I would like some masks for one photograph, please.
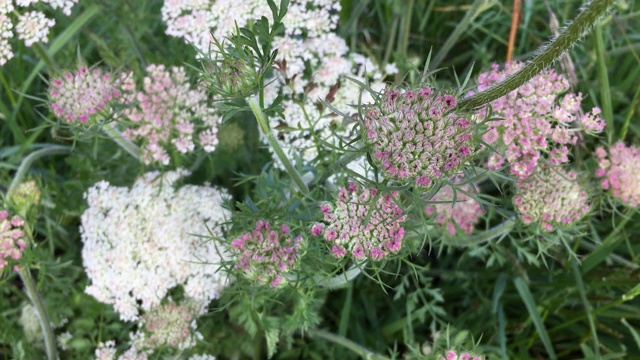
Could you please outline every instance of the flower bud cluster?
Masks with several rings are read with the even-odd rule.
[[[311,229],[311,233],[316,236],[322,235],[330,244],[333,255],[340,259],[349,254],[358,260],[369,259],[376,261],[382,260],[392,253],[397,253],[401,248],[405,232],[402,223],[406,218],[401,208],[395,203],[394,196],[398,196],[397,192],[378,194],[378,189],[363,189],[357,185],[352,183],[346,188],[341,188],[338,193],[337,199],[334,205],[326,204],[321,205],[320,209],[324,215],[324,220],[327,224],[316,223]]]
[[[144,340],[145,345],[153,349],[163,346],[168,346],[173,348],[182,349],[190,348],[195,345],[191,332],[196,330],[196,326],[194,310],[185,305],[179,305],[172,301],[166,304],[157,306],[152,309],[141,317],[141,324],[144,324],[144,328],[146,333]]]
[[[88,123],[92,116],[102,112],[110,103],[118,98],[120,94],[113,79],[109,73],[104,73],[99,69],[88,69],[85,65],[72,72],[66,72],[61,77],[54,78],[50,81],[48,93],[49,97],[50,105],[55,115],[63,121],[70,123],[78,122],[84,124]]]
[[[17,0],[14,7],[14,1],[8,0],[0,0],[0,67],[14,56],[12,47],[9,41],[14,38],[12,14],[17,15],[17,22],[15,29],[18,39],[23,41],[25,46],[29,47],[38,42],[46,43],[48,40],[49,29],[55,25],[55,20],[49,18],[41,11],[28,11],[24,12],[26,7],[39,3],[48,4],[54,9],[62,9],[63,14],[70,16],[72,7],[79,0]]]
[[[576,131],[583,130],[589,133],[602,132],[605,122],[599,117],[600,109],[595,107],[590,113],[582,114],[580,106],[582,94],[569,93],[561,95],[570,89],[568,80],[564,75],[556,73],[552,68],[540,73],[519,88],[490,103],[495,119],[487,122],[489,129],[482,139],[498,151],[490,156],[488,164],[490,169],[499,169],[505,161],[509,164],[511,173],[521,180],[532,174],[542,155],[547,153],[549,162],[554,165],[568,162],[569,147],[577,141]],[[506,65],[504,71],[497,65],[493,65],[492,70],[481,74],[478,79],[478,91],[484,90],[492,85],[502,81],[522,67],[522,63],[514,62]],[[482,119],[487,111],[483,110]]]
[[[297,268],[300,255],[302,236],[293,237],[289,227],[285,224],[273,229],[267,220],[258,220],[255,225],[255,229],[251,232],[244,233],[239,237],[233,240],[229,249],[238,259],[234,267],[239,270],[249,279],[263,285],[269,285],[273,287],[280,287],[285,285],[287,281],[286,274]]]
[[[23,230],[25,223],[21,218],[17,216],[9,217],[9,212],[5,210],[0,210],[0,271],[11,262],[21,259],[27,245],[25,238],[25,234]]]
[[[148,173],[136,181],[131,189],[113,186],[105,181],[98,182],[84,194],[90,207],[81,216],[82,259],[90,284],[85,291],[103,303],[112,304],[124,321],[138,320],[139,309],[147,311],[160,304],[169,291],[178,286],[182,287],[186,298],[204,306],[218,296],[227,283],[227,277],[218,270],[218,265],[226,260],[225,248],[220,244],[202,240],[203,235],[222,237],[221,223],[230,217],[230,212],[223,208],[223,203],[230,198],[226,192],[207,186],[186,185],[175,190],[175,181],[189,173],[185,171],[172,171],[161,175],[157,172]]]
[[[436,215],[438,223],[444,227],[450,235],[456,235],[460,229],[466,234],[470,234],[473,230],[475,225],[479,220],[479,216],[483,214],[482,208],[478,202],[460,191],[455,191],[449,184],[439,189],[438,191],[429,201],[434,203],[425,206],[425,213],[428,215]],[[459,189],[469,193],[473,191],[471,185],[467,184],[458,186]]]
[[[606,150],[602,147],[596,148],[596,155],[599,161],[596,175],[603,178],[602,183],[602,187],[606,190],[610,190],[613,196],[632,207],[637,207],[640,203],[640,148],[633,146],[627,146],[622,142],[618,142]]]
[[[374,162],[381,170],[383,176],[401,182],[411,182],[422,188],[429,188],[439,179],[457,172],[462,164],[474,154],[473,126],[469,120],[451,111],[456,107],[457,101],[453,95],[439,94],[426,86],[418,89],[402,91],[398,89],[388,89],[381,95],[380,104],[365,111],[363,126],[363,137],[370,145]]]
[[[466,352],[462,352],[460,353],[453,350],[449,350],[445,352],[445,355],[440,357],[439,360],[482,360],[485,358],[484,357]]]
[[[121,80],[122,94],[121,102],[125,107],[122,114],[133,124],[123,131],[123,136],[143,142],[143,160],[146,164],[157,163],[168,165],[170,160],[168,149],[173,148],[183,154],[194,151],[196,140],[206,152],[214,151],[218,143],[217,131],[220,120],[216,114],[214,108],[209,106],[207,95],[202,89],[192,87],[186,75],[185,69],[181,67],[172,67],[168,69],[163,65],[149,65],[146,70],[148,74],[143,81],[142,90],[138,90],[132,74],[123,75]]]
[[[590,210],[588,195],[577,182],[577,174],[572,171],[568,172],[560,168],[538,167],[537,172],[531,176],[518,182],[517,195],[512,199],[520,214],[524,224],[538,223],[544,230],[551,231],[556,227],[572,224],[583,218]]]

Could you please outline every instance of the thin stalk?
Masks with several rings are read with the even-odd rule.
[[[591,31],[594,25],[606,12],[614,2],[614,0],[594,0],[584,7],[581,12],[569,26],[549,44],[541,47],[538,51],[539,54],[530,61],[520,70],[503,81],[483,91],[477,93],[460,101],[457,107],[459,110],[463,109],[476,108],[486,104],[507,94],[520,86],[532,78],[550,65],[581,38]]]
[[[318,278],[317,285],[319,287],[325,287],[331,289],[336,289],[341,288],[347,285],[351,281],[357,277],[362,271],[364,264],[360,264],[362,265],[355,266],[343,273],[334,276],[328,279],[321,280],[321,277],[316,277]]]
[[[42,47],[40,43],[35,43],[32,47],[35,51],[40,57],[45,64],[50,74],[60,73],[60,69],[57,64],[53,58],[46,49]]]
[[[48,360],[58,360],[57,349],[55,339],[47,312],[42,299],[37,289],[37,287],[31,275],[30,271],[26,265],[21,265],[19,268],[18,273],[22,280],[25,287],[25,290],[29,298],[35,309],[43,334],[47,356]]]
[[[614,123],[611,93],[609,83],[608,70],[605,57],[605,46],[603,37],[602,26],[596,24],[594,34],[594,41],[597,66],[597,72],[600,85],[600,98],[602,110],[602,116],[605,120],[607,137],[610,144],[614,134]]]
[[[332,164],[329,167],[317,181],[318,185],[323,183],[332,175],[351,162],[364,155],[363,153],[359,152],[349,152]]]
[[[345,337],[340,336],[323,330],[317,329],[309,329],[307,331],[311,337],[315,337],[330,341],[335,344],[339,345],[352,351],[360,356],[364,359],[385,360],[390,359],[380,354],[374,352],[352,341]]]
[[[108,123],[103,126],[104,132],[115,142],[122,148],[131,155],[138,161],[142,161],[141,150],[140,148],[128,139],[124,138],[121,133],[117,131],[117,130],[112,124]]]
[[[493,5],[493,2],[489,0],[475,0],[461,21],[459,21],[455,28],[430,62],[429,66],[430,70],[434,70],[442,63],[449,52],[464,33],[468,31],[471,22],[481,13]]]
[[[66,146],[56,145],[49,145],[41,149],[33,152],[24,158],[19,166],[9,187],[7,193],[11,193],[22,181],[26,173],[33,163],[34,162],[42,157],[50,155],[65,154],[70,152],[72,149]]]
[[[309,189],[299,173],[297,171],[288,158],[272,132],[266,116],[262,110],[256,99],[252,97],[247,99],[247,101],[256,118],[262,133],[265,137],[276,155],[280,160],[291,178],[301,192],[305,195],[309,193]]]

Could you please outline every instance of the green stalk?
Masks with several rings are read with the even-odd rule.
[[[9,194],[20,184],[26,173],[33,163],[37,160],[45,156],[52,155],[69,153],[71,150],[71,148],[65,146],[57,145],[47,145],[47,146],[39,150],[33,152],[24,158],[17,170],[7,192]]]
[[[553,62],[591,30],[596,22],[604,15],[614,2],[614,0],[594,0],[583,8],[581,12],[569,26],[549,44],[541,47],[538,51],[539,54],[530,61],[520,70],[502,82],[483,91],[477,93],[460,101],[457,107],[459,110],[463,109],[476,108],[486,104],[507,94],[528,81],[541,71],[550,66]]]
[[[324,183],[329,177],[338,171],[351,162],[364,155],[362,152],[349,152],[342,156],[342,157],[332,164],[329,167],[322,176],[318,179],[317,183],[320,184]]]
[[[390,359],[380,354],[374,352],[352,341],[345,337],[334,334],[327,331],[322,330],[318,329],[310,329],[306,331],[311,335],[309,336],[320,338],[341,346],[350,350],[357,354],[364,359],[385,360]]]
[[[25,287],[25,290],[29,298],[35,309],[43,334],[47,356],[48,360],[58,360],[57,349],[55,339],[49,318],[42,299],[37,289],[37,287],[31,275],[30,271],[26,265],[20,265],[18,272]]]
[[[362,271],[362,269],[366,264],[359,264],[361,265],[354,266],[345,272],[334,276],[328,279],[319,280],[322,278],[319,275],[317,278],[317,287],[325,287],[331,289],[336,289],[341,288],[345,286],[351,281],[357,277]]]
[[[142,161],[141,153],[142,153],[141,149],[128,139],[124,138],[117,130],[112,124],[108,123],[103,126],[104,132],[115,142],[122,148],[136,159],[139,161]]]
[[[595,26],[594,37],[595,51],[597,62],[597,70],[600,86],[600,97],[602,109],[602,117],[604,118],[606,125],[606,132],[610,144],[614,134],[614,120],[613,116],[611,92],[609,84],[608,70],[605,57],[605,51],[606,53],[603,37],[602,28],[599,24]]]
[[[309,189],[299,173],[297,171],[288,158],[272,132],[266,116],[254,97],[246,99],[258,123],[262,133],[265,137],[278,158],[279,158],[286,170],[300,191],[305,195],[309,194]]]

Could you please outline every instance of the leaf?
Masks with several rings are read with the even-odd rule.
[[[521,277],[516,277],[514,280],[514,284],[527,309],[546,350],[547,350],[549,358],[552,360],[556,360],[557,358],[547,331],[539,314],[535,302],[527,284]]]

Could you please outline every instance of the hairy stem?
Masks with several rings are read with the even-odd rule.
[[[275,137],[269,125],[268,120],[262,109],[254,97],[246,99],[259,125],[261,131],[276,155],[282,163],[286,171],[301,192],[305,195],[309,193],[309,189],[304,181],[287,156]]]
[[[40,324],[44,339],[47,356],[48,360],[58,360],[57,349],[55,339],[49,318],[42,299],[37,289],[37,287],[31,275],[29,268],[25,265],[20,265],[17,273],[19,274],[25,287],[25,290],[30,300],[34,307]]]
[[[47,146],[39,150],[33,152],[24,158],[17,170],[7,192],[9,194],[21,183],[26,173],[33,163],[37,160],[43,157],[51,155],[64,154],[69,153],[72,149],[66,146],[56,145],[45,145]]]
[[[520,70],[501,82],[483,91],[477,93],[460,101],[457,108],[462,109],[476,108],[486,104],[507,94],[531,79],[537,74],[552,64],[553,62],[591,30],[596,22],[604,15],[614,2],[614,0],[594,0],[583,8],[581,12],[569,26],[549,44],[540,48],[539,53]]]
[[[124,138],[122,135],[112,124],[108,123],[103,126],[103,129],[106,134],[123,149],[137,160],[142,161],[141,153],[142,153],[141,149],[136,145],[128,139]]]

